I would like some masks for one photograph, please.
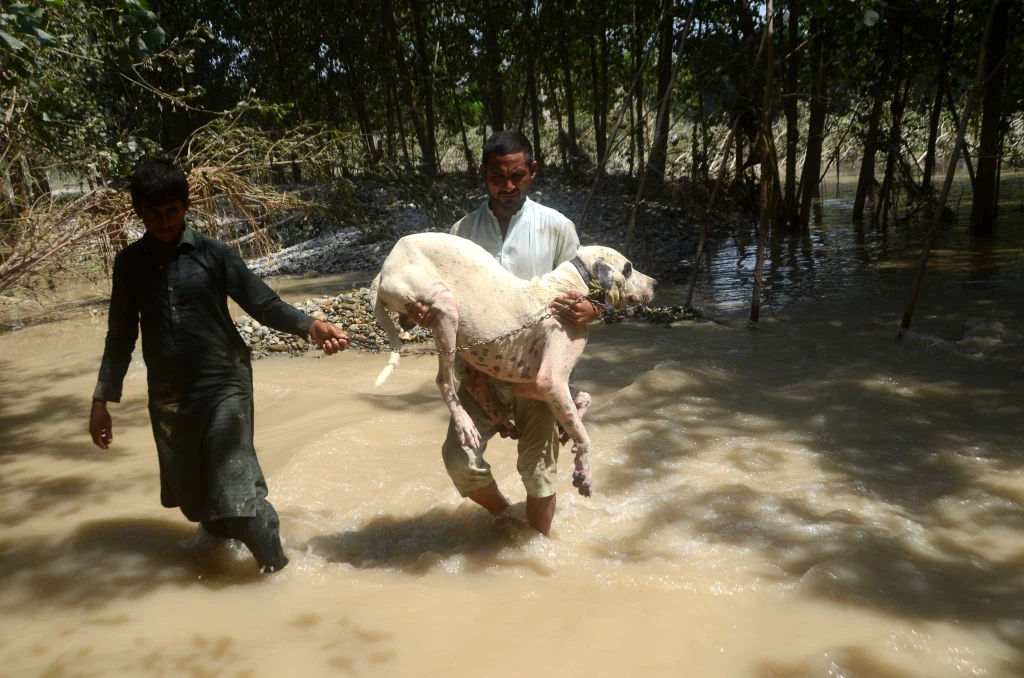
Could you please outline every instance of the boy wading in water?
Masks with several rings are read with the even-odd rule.
[[[250,356],[228,313],[227,298],[232,297],[251,317],[275,329],[311,339],[330,356],[348,346],[347,334],[336,326],[310,317],[287,303],[246,267],[236,249],[187,227],[184,219],[189,206],[188,183],[183,171],[168,161],[144,160],[131,175],[132,206],[147,230],[142,238],[121,250],[115,257],[106,341],[90,416],[90,435],[97,446],[106,450],[114,439],[107,401],[120,402],[124,377],[141,327],[143,356],[147,369],[150,416],[159,459],[162,505],[179,508],[189,520],[201,523],[208,533],[243,541],[266,573],[282,569],[288,562],[280,543],[278,514],[267,499],[268,490],[253,445],[253,389]]]

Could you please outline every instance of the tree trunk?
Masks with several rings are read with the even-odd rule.
[[[1006,65],[1004,58],[1008,31],[1010,0],[998,0],[993,7],[994,19],[992,29],[987,35],[985,48],[986,52],[984,67],[984,94],[977,171],[969,231],[973,237],[987,236],[994,232],[998,197],[998,179],[1001,145],[1001,126],[1003,118],[1003,107],[1002,103]]]
[[[673,58],[673,46],[675,38],[672,10],[674,0],[664,0],[661,17],[659,51],[657,66],[657,92],[658,112],[652,144],[648,159],[645,180],[650,187],[659,187],[664,183],[666,170],[668,134],[670,118],[670,107],[663,104],[670,95]]]
[[[968,94],[958,127],[957,137],[949,163],[943,187],[936,202],[931,231],[923,246],[915,278],[896,337],[897,341],[901,340],[909,330],[913,313],[923,282],[931,249],[937,236],[948,196],[950,192],[959,158],[960,150],[963,146],[967,125],[973,113],[984,87],[987,44],[1000,10],[1000,3],[1008,4],[1008,0],[995,0],[988,16],[979,54],[977,71],[974,84]]]
[[[948,79],[948,53],[950,48],[957,4],[957,0],[947,0],[947,11],[944,19],[941,42],[939,48],[935,95],[930,113],[926,154],[924,164],[922,183],[922,191],[927,193],[930,189],[936,161],[938,131],[941,115],[943,95]]]
[[[811,43],[813,67],[806,153],[801,182],[801,194],[799,226],[801,230],[809,230],[812,200],[818,195],[823,144],[823,137],[828,100],[826,71],[827,31],[826,20],[821,17],[813,17],[811,21]]]
[[[909,85],[909,80],[905,85],[900,82],[890,104],[890,115],[891,125],[889,134],[885,173],[879,193],[874,205],[873,218],[873,224],[880,225],[884,229],[888,224],[888,215],[891,210],[892,199],[895,188],[895,174],[900,162],[899,152],[902,140],[902,122]]]
[[[540,102],[537,87],[537,65],[536,48],[534,43],[535,23],[533,13],[534,2],[526,2],[525,20],[527,47],[527,52],[525,56],[526,62],[527,91],[529,98],[533,143],[534,158],[538,163],[543,164],[543,150],[541,144],[541,128],[542,124]]]
[[[379,161],[380,156],[373,137],[374,130],[368,112],[366,103],[366,91],[363,85],[363,79],[357,76],[350,75],[354,70],[351,63],[346,63],[343,73],[337,74],[346,85],[347,94],[353,108],[362,138],[368,164],[372,167]]]
[[[800,213],[796,196],[797,182],[796,173],[799,138],[798,115],[799,68],[800,62],[799,55],[803,53],[798,47],[801,43],[799,27],[802,9],[800,0],[790,0],[788,4],[789,12],[787,38],[788,53],[786,57],[787,72],[785,97],[783,104],[786,120],[786,146],[784,204],[785,221],[792,226],[798,224]]]
[[[880,122],[883,111],[884,98],[876,92],[874,98],[864,142],[863,153],[853,209],[853,222],[858,223],[863,220],[866,200],[868,196],[873,194],[875,179],[875,162]]]
[[[428,137],[427,129],[413,88],[412,77],[405,58],[398,31],[392,0],[382,0],[381,13],[385,31],[388,37],[394,56],[401,92],[409,111],[409,115],[412,122],[423,160],[426,166],[427,176],[431,179],[436,178],[437,170],[434,160],[434,150]]]
[[[499,131],[505,129],[505,110],[503,80],[501,72],[502,55],[500,51],[498,40],[498,22],[493,0],[485,0],[484,40],[486,52],[484,56],[484,62],[486,66],[489,95],[488,116],[493,131]]]
[[[569,48],[569,39],[557,39],[556,44],[561,78],[564,94],[563,98],[566,123],[566,133],[565,144],[570,164],[575,164],[580,153],[575,112],[575,93],[572,73],[574,66]],[[561,0],[557,5],[561,26],[571,26],[569,9],[575,4],[565,0]]]
[[[608,152],[607,133],[609,55],[608,50],[606,22],[606,11],[605,0],[598,0],[596,9],[595,28],[597,35],[597,41],[590,40],[594,91],[592,108],[595,145],[599,167],[598,174],[602,173],[606,156]]]
[[[434,93],[435,87],[433,61],[427,45],[426,30],[420,6],[420,0],[411,0],[410,4],[413,22],[419,74],[423,95],[425,126],[424,136],[425,142],[423,153],[426,162],[428,177],[435,178],[437,174],[438,157],[436,141],[436,126],[434,104]]]
[[[659,98],[658,120],[667,120],[672,87],[679,69],[682,65],[682,58],[686,43],[686,38],[692,27],[697,3],[692,1],[679,44],[674,66],[668,76],[666,90],[664,96]],[[651,167],[649,160],[648,171],[641,176],[632,208],[625,241],[625,248],[626,254],[630,251],[635,235],[638,217],[643,205],[651,179],[650,171]],[[671,9],[671,0],[666,0],[665,9]],[[671,12],[667,12],[668,16],[668,24],[671,25]],[[666,127],[663,141],[667,141],[667,127]],[[664,164],[660,177],[664,181]],[[654,142],[654,147],[658,145],[657,137]],[[665,151],[661,154],[664,162]],[[667,148],[667,144],[663,143],[663,147]],[[665,22],[663,17],[662,27]]]
[[[760,212],[757,237],[757,247],[749,323],[754,327],[758,326],[763,282],[762,277],[769,229],[774,219],[772,200],[774,193],[773,183],[776,172],[771,169],[775,167],[776,159],[773,152],[773,133],[771,119],[774,60],[774,40],[772,36],[774,23],[774,13],[773,0],[768,0],[766,12],[767,24],[765,31],[767,35],[765,57],[766,62],[760,122],[761,150],[761,167]]]

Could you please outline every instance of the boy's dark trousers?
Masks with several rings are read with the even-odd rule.
[[[256,503],[256,517],[235,517],[200,521],[204,528],[210,534],[225,538],[239,539],[247,546],[261,567],[261,572],[268,573],[280,570],[289,562],[283,551],[279,533],[279,521],[277,513],[271,504],[264,499]]]

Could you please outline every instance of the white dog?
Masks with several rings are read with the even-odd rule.
[[[625,257],[611,248],[596,246],[580,247],[576,257],[546,275],[524,281],[503,268],[489,252],[467,239],[448,234],[422,233],[400,238],[371,285],[370,297],[376,319],[388,336],[393,353],[377,380],[379,387],[399,364],[402,343],[397,326],[388,311],[405,313],[411,304],[420,301],[435,309],[439,320],[432,331],[440,358],[436,382],[451,413],[461,444],[475,448],[482,442],[479,432],[457,397],[453,355],[460,351],[465,362],[489,376],[512,383],[514,395],[546,401],[565,432],[573,439],[575,460],[574,483],[585,497],[590,494],[589,441],[568,384],[569,375],[584,350],[589,330],[565,327],[547,311],[552,300],[572,290],[587,294],[599,287],[612,307],[651,302],[657,281],[637,271]]]

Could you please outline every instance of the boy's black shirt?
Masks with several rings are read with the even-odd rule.
[[[247,268],[236,250],[187,226],[167,265],[162,265],[154,239],[148,234],[119,252],[115,258],[106,342],[94,399],[120,402],[123,382],[140,329],[151,400],[200,400],[228,392],[251,393],[251,370],[249,352],[236,329],[228,311],[227,300],[229,296],[258,321],[280,331],[306,336],[314,319],[279,298],[277,294]]]

